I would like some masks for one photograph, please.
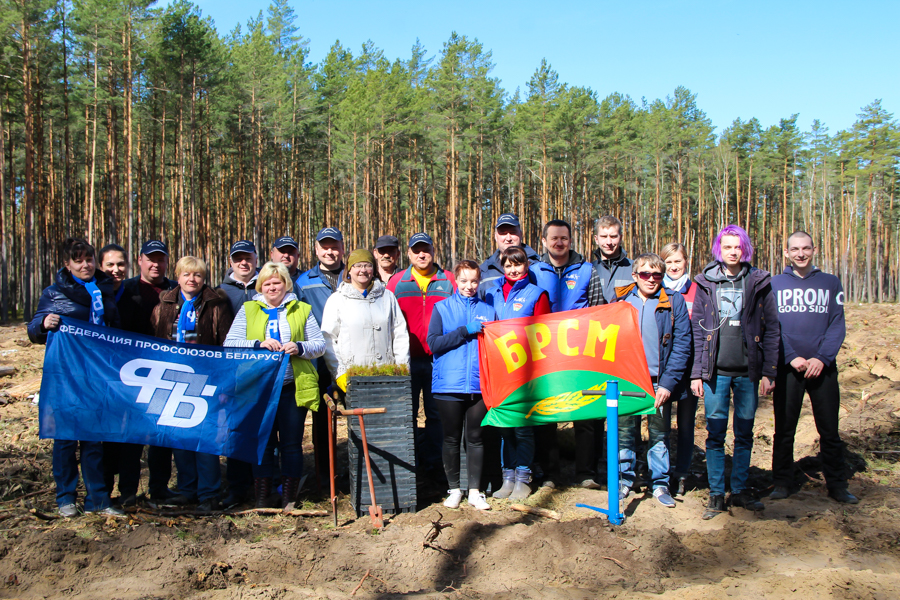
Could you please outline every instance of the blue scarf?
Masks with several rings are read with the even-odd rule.
[[[196,297],[188,300],[181,291],[181,296],[184,301],[182,305],[179,317],[177,339],[178,342],[185,342],[185,333],[191,331],[196,331],[196,318],[195,303]]]
[[[263,309],[267,313],[268,317],[266,332],[266,338],[276,340],[280,342],[280,329],[278,315],[278,307],[272,308],[266,308]]]
[[[115,295],[115,300],[117,305],[124,293],[124,283],[120,284],[119,288]]]
[[[94,277],[89,281],[86,282],[73,275],[73,280],[78,284],[85,287],[91,298],[90,313],[90,322],[96,325],[104,325],[104,307],[101,292],[96,284],[96,278]]]

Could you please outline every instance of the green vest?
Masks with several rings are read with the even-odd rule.
[[[303,407],[316,411],[319,405],[318,390],[318,375],[315,367],[310,360],[292,356],[291,361],[296,389],[295,399],[298,407]],[[264,341],[268,320],[268,316],[264,309],[264,303],[257,301],[244,302],[244,306],[247,323],[247,339]],[[311,305],[292,299],[286,306],[286,315],[291,331],[291,342],[301,342],[305,340],[305,325],[311,310]]]

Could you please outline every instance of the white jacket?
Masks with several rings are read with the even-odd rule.
[[[366,297],[349,283],[343,282],[325,304],[321,327],[326,342],[325,359],[327,365],[336,382],[352,365],[365,366],[387,364],[409,364],[409,336],[406,322],[395,296],[379,280],[375,280],[372,288]]]

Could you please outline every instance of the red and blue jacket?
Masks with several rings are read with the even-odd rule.
[[[393,276],[386,288],[395,295],[406,321],[410,335],[410,357],[429,357],[432,353],[427,343],[427,335],[433,308],[437,303],[450,297],[455,291],[457,286],[453,275],[450,271],[443,270],[435,264],[437,268],[428,285],[424,295],[412,272],[412,266]]]

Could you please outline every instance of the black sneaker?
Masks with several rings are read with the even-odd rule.
[[[784,486],[775,486],[772,492],[769,494],[768,499],[774,500],[778,500],[785,499],[790,495],[788,488]]]
[[[209,499],[202,502],[197,506],[197,512],[213,512],[221,510],[221,508],[218,500],[213,498],[214,499]]]
[[[856,496],[849,492],[848,488],[844,487],[829,490],[829,497],[840,503],[851,504],[857,504],[859,501]]]
[[[762,511],[766,508],[765,507],[762,502],[753,497],[750,493],[744,491],[736,494],[732,494],[730,498],[730,502],[732,506],[746,508],[744,509],[757,512]]]
[[[709,520],[722,513],[726,512],[725,497],[721,495],[711,495],[706,509],[702,516],[702,520]]]

